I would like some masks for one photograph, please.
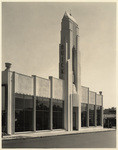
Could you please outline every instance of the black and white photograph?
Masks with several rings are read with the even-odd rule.
[[[75,2],[69,1],[61,2],[25,1],[14,2],[16,1],[6,2],[4,0],[1,4],[1,42],[2,46],[1,51],[1,148],[71,148],[116,148],[116,95],[116,20],[117,2],[113,1],[109,2],[81,2],[77,1]]]

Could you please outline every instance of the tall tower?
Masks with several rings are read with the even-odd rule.
[[[65,12],[61,24],[61,40],[59,48],[59,78],[64,80],[65,86],[65,103],[64,107],[65,113],[64,111],[65,116],[64,117],[64,121],[65,129],[69,131],[72,131],[73,129],[73,108],[75,105],[78,109],[77,120],[77,128],[79,131],[81,124],[81,106],[80,108],[81,102],[81,67],[80,58],[79,43],[78,44],[79,36],[79,29],[77,24],[75,20],[72,16],[72,15]]]

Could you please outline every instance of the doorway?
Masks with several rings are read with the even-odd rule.
[[[73,130],[77,130],[78,128],[78,107],[73,107]]]

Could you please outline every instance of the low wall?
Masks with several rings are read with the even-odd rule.
[[[95,106],[95,97],[96,93],[92,91],[89,91],[89,104],[94,104]]]
[[[39,78],[41,77],[36,77],[36,96],[45,97],[50,98],[50,80],[49,79]]]
[[[54,78],[53,79],[53,98],[56,99],[64,100],[64,81],[60,79]]]
[[[28,76],[16,73],[15,74],[15,93],[25,94],[29,95],[33,95],[33,77]]]
[[[17,73],[14,72],[15,76],[15,93],[22,94],[31,95],[33,96],[35,92],[34,90],[36,89],[36,96],[41,97],[51,98],[55,99],[64,100],[65,93],[64,84],[64,80],[60,79],[59,79],[52,77],[49,79],[47,79],[35,76],[29,76]],[[94,104],[102,106],[102,98],[103,96],[92,91],[91,90],[90,92],[88,87],[81,86],[82,96],[81,103],[85,103]],[[7,84],[8,81],[7,80],[8,72],[4,71],[2,73],[2,84]],[[13,72],[10,71],[10,80],[9,80],[11,83],[10,90],[12,90],[12,76]],[[78,99],[76,95],[73,95],[73,99]],[[36,77],[36,88],[33,86],[35,86],[34,82]],[[77,100],[73,101],[74,106],[79,104],[75,104],[75,103]]]
[[[36,96],[41,97],[51,98],[51,84],[52,80],[39,77],[35,76],[36,77],[32,76],[27,76],[22,74],[16,73],[15,74],[15,93],[30,95],[34,95],[35,91],[34,91],[36,88]],[[53,94],[52,98],[55,99],[65,100],[64,99],[64,81],[60,79],[54,78],[53,76]],[[35,86],[34,82],[34,78],[36,78],[36,87],[33,86]]]
[[[83,86],[81,87],[82,95],[82,101],[80,102],[84,103],[87,103],[88,105],[89,95],[89,88]]]

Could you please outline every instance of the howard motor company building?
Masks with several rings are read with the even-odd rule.
[[[82,129],[103,127],[103,97],[102,92],[97,93],[92,91],[90,91],[88,87],[81,86],[81,67],[79,43],[79,29],[77,24],[75,20],[71,15],[72,14],[65,13],[61,24],[61,41],[59,47],[59,79],[51,76],[47,79],[42,78],[34,75],[30,76],[10,71],[11,64],[6,62],[6,70],[2,72],[2,131],[8,134],[14,134],[18,132],[35,131],[60,129],[64,129],[68,131],[78,130],[80,131]]]

